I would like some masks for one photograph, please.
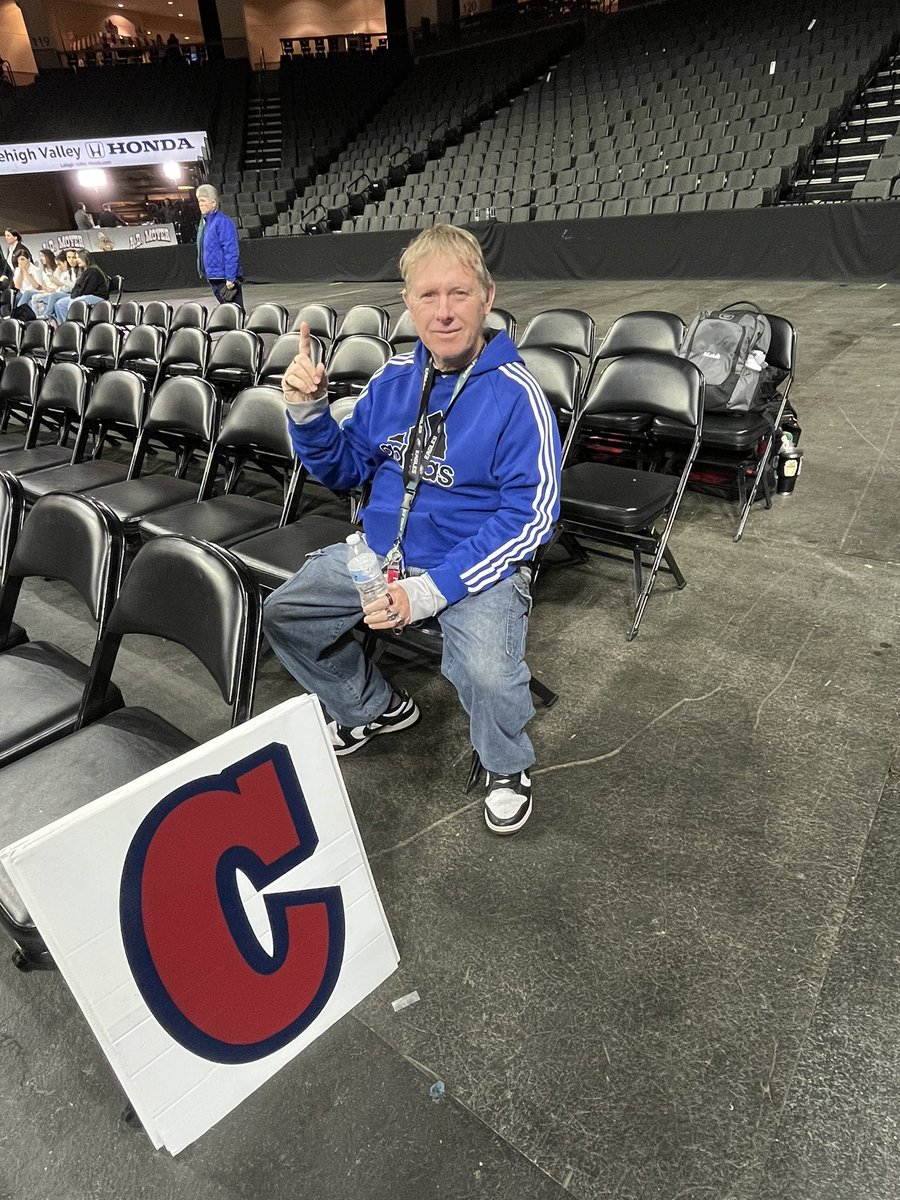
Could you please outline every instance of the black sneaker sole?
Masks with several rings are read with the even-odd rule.
[[[334,748],[336,757],[347,757],[366,745],[377,736],[401,731],[413,727],[421,718],[421,712],[414,702],[412,712],[400,721],[383,727],[362,738],[347,747]]]
[[[484,809],[484,819],[489,830],[494,834],[502,836],[513,834],[520,830],[529,819],[532,813],[532,798],[529,797],[527,803],[521,813],[511,820],[499,823],[494,820],[486,805]]]

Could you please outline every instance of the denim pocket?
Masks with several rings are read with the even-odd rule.
[[[530,589],[530,573],[526,575],[520,568],[510,577],[509,602],[507,613],[507,654],[520,662],[524,657],[529,615],[532,604]]]

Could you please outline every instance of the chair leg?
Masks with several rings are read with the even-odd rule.
[[[668,567],[675,580],[679,590],[683,589],[686,585],[686,581],[670,549],[666,546],[663,552],[663,556]]]
[[[483,769],[480,758],[477,751],[473,748],[471,758],[469,771],[465,788],[465,793],[469,794],[477,781]]]
[[[553,706],[558,699],[558,694],[541,681],[532,676],[530,677],[529,686],[532,693],[545,707],[549,708]]]

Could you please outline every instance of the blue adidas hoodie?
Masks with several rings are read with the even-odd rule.
[[[405,566],[425,569],[449,604],[507,577],[550,536],[559,510],[560,443],[555,417],[536,380],[528,373],[508,335],[499,331],[488,341],[451,411],[412,507],[403,544]],[[420,341],[412,352],[395,356],[371,378],[350,418],[340,428],[328,412],[304,424],[288,423],[298,458],[312,475],[337,492],[352,489],[371,479],[370,496],[361,516],[368,544],[380,555],[387,554],[395,540],[404,485],[401,467],[415,431],[429,354]],[[459,376],[436,374],[428,405],[429,415],[445,412]]]

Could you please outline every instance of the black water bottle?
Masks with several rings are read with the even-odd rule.
[[[777,470],[777,493],[783,495],[793,493],[797,479],[801,471],[803,451],[791,440],[784,438],[778,455]]]

